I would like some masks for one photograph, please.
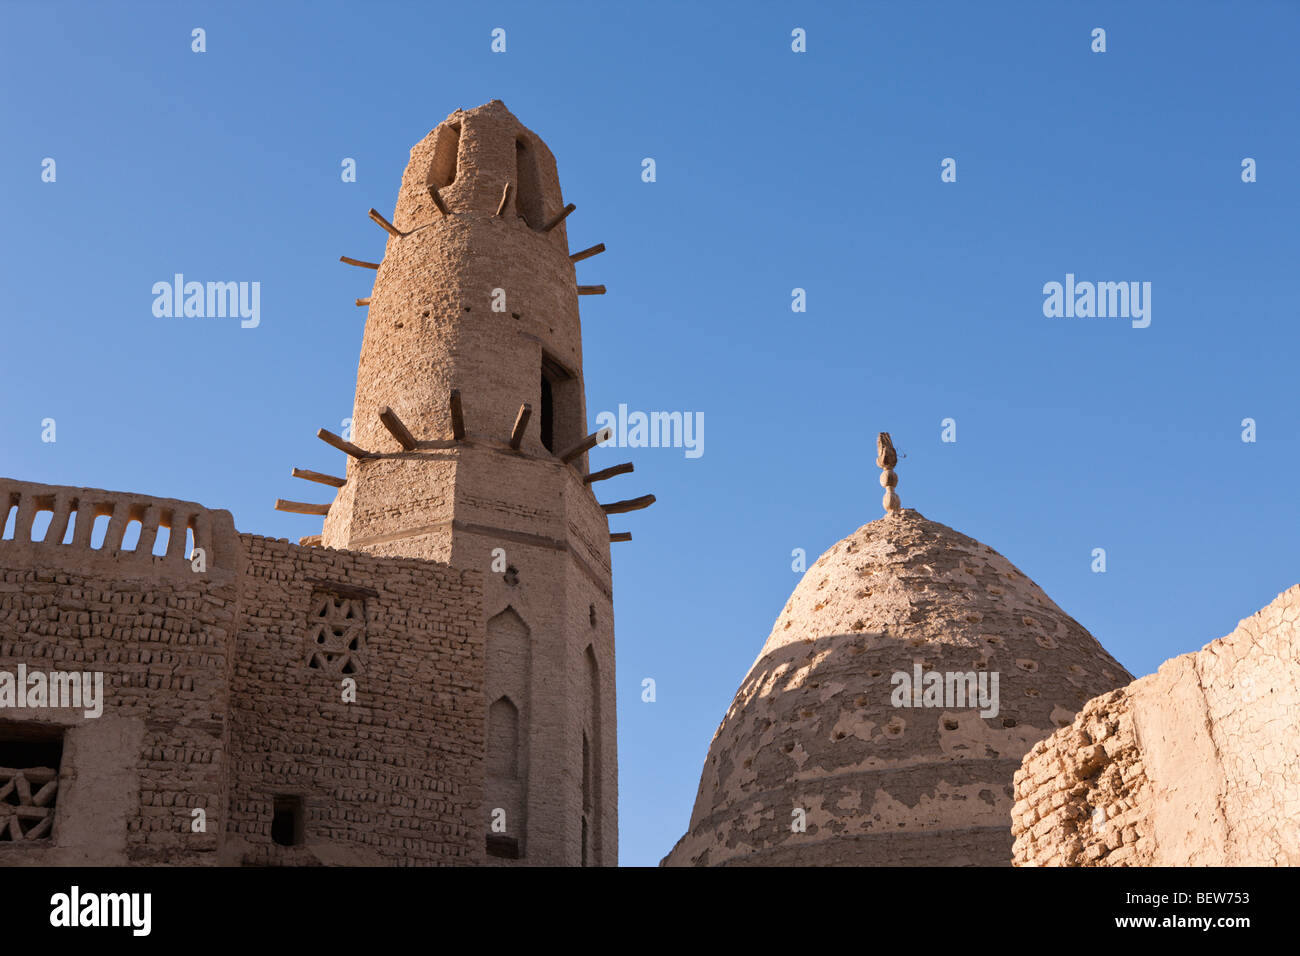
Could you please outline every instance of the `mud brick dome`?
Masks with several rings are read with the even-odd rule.
[[[723,718],[708,753],[688,832],[664,860],[665,865],[1011,865],[1013,777],[1028,749],[1071,720],[1085,701],[1132,679],[1097,641],[994,549],[910,510],[899,510],[864,526],[826,552],[803,576]],[[978,707],[893,707],[893,673],[913,674],[918,662],[923,671],[999,673],[997,716],[982,718]],[[791,823],[796,809],[805,813],[806,831],[796,832]]]

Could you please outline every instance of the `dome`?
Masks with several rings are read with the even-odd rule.
[[[671,865],[1011,865],[1013,776],[1031,745],[1068,723],[1085,701],[1133,679],[1085,629],[1053,603],[1042,590],[995,550],[913,510],[895,510],[833,546],[804,574],[723,718],[709,750],[688,831],[662,863]]]

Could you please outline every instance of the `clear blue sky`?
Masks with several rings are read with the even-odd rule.
[[[391,212],[409,148],[451,111],[501,98],[557,155],[575,250],[603,240],[610,250],[577,270],[610,292],[582,300],[588,408],[704,412],[705,454],[689,461],[680,449],[640,449],[618,492],[657,494],[654,508],[614,520],[636,540],[615,546],[622,862],[653,865],[685,830],[709,739],[796,581],[791,549],[815,556],[880,513],[874,433],[893,432],[903,504],[986,542],[1023,569],[1137,675],[1222,635],[1300,578],[1296,300],[1300,6],[1294,3],[492,4],[48,4],[0,5],[3,332],[0,338],[0,475],[186,498],[232,511],[239,529],[297,540],[321,522],[271,510],[276,497],[308,497],[290,466],[337,472],[343,457],[312,437],[350,414],[369,278],[337,257],[380,258],[385,238],[365,210]],[[262,323],[153,317],[151,286],[179,272],[196,279],[260,281]],[[1152,322],[1044,317],[1042,286],[1069,273],[1083,280],[1152,282]],[[627,459],[626,450],[601,449],[593,468]],[[192,28],[207,29],[207,53],[190,52]],[[1107,29],[1107,53],[1090,52],[1092,28]],[[957,183],[939,181],[944,157],[957,159]],[[357,159],[358,182],[341,182],[342,158]],[[507,53],[489,51],[494,27],[507,30]],[[1241,182],[1242,158],[1257,160],[1258,182]],[[657,183],[641,182],[642,158],[657,160]],[[791,312],[793,288],[807,289],[807,313]],[[57,442],[41,442],[41,419],[57,420]],[[793,28],[807,30],[807,53],[790,51]],[[657,702],[641,703],[642,678],[657,681]],[[957,443],[940,442],[945,417],[957,420]],[[1095,547],[1107,549],[1107,573],[1090,571]],[[57,182],[41,182],[43,158],[56,159]],[[1240,440],[1245,417],[1257,421],[1257,442]]]

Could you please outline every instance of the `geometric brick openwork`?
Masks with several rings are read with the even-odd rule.
[[[331,676],[356,674],[362,670],[365,645],[365,601],[359,598],[344,597],[329,591],[318,590],[313,592],[310,618],[306,637],[308,666],[324,671]]]
[[[0,842],[31,841],[49,837],[53,823],[58,779],[58,768],[38,768],[16,769],[0,767]]]

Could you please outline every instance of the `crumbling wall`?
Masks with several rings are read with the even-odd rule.
[[[1154,674],[1088,702],[1070,725],[1035,745],[1015,776],[1013,863],[1022,865],[1300,865],[1300,675],[1300,588],[1297,584],[1227,635],[1197,652],[1170,659]]]

